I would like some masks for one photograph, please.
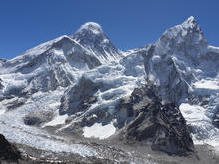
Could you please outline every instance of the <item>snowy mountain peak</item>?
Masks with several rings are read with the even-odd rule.
[[[76,31],[76,33],[70,36],[72,37],[72,38],[80,43],[80,41],[82,45],[88,42],[88,41],[91,42],[96,42],[94,43],[96,44],[103,41],[104,40],[108,40],[107,36],[106,35],[102,29],[102,28],[98,23],[92,22],[88,22],[84,24]],[[93,43],[91,43],[93,44],[95,44]]]
[[[98,59],[102,64],[107,63],[114,61],[119,61],[120,58],[121,60],[122,55],[121,51],[118,50],[110,40],[106,34],[104,32],[99,24],[93,22],[90,22],[86,23],[79,28],[76,33],[70,36],[70,37],[76,41],[81,45],[91,51]]]
[[[102,27],[97,23],[93,22],[88,22],[86,23],[80,27],[78,31],[77,30],[77,34],[79,32],[80,33],[81,32],[88,31],[93,33],[94,34],[98,34],[103,33]]]
[[[203,33],[198,23],[194,17],[190,17],[181,24],[172,27],[165,31],[163,35],[159,38],[157,42],[148,49],[145,61],[145,66],[146,70],[149,80],[155,83],[161,87],[160,93],[164,99],[167,99],[168,101],[177,102],[184,101],[184,98],[188,96],[192,92],[191,83],[196,80],[203,76],[209,75],[213,76],[217,76],[217,71],[215,71],[217,67],[217,63],[215,63],[217,57],[216,53],[218,48],[209,47],[208,43],[205,38]],[[213,56],[211,52],[215,52]]]
[[[193,16],[190,16],[188,19],[183,22],[181,26],[186,30],[188,31],[189,29],[191,31],[201,33],[199,34],[203,35],[203,33],[198,22],[197,21]]]
[[[161,52],[165,54],[169,54],[168,51],[171,51],[172,54],[177,48],[177,51],[182,51],[182,47],[186,48],[187,49],[194,49],[195,52],[192,51],[192,55],[196,57],[206,52],[201,52],[203,51],[207,48],[208,44],[207,40],[206,40],[202,31],[198,23],[193,16],[191,16],[185,21],[183,23],[170,28],[171,29],[166,30],[159,40],[157,42],[157,51]]]
[[[191,16],[183,23],[194,24],[198,24],[196,20],[193,16]]]

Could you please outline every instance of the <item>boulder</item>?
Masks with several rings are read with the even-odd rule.
[[[53,112],[51,111],[43,111],[42,110],[38,111],[32,112],[28,114],[24,117],[24,123],[27,125],[34,126],[38,126],[43,123],[51,121],[53,117]]]

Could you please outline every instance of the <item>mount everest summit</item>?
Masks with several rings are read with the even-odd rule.
[[[153,151],[161,151],[169,154],[186,155],[195,152],[195,144],[211,144],[215,150],[219,150],[219,55],[219,48],[209,45],[198,23],[193,17],[189,17],[186,21],[167,30],[163,34],[155,43],[124,52],[116,48],[97,23],[89,22],[82,25],[76,33],[70,36],[65,35],[42,44],[27,51],[16,58],[8,60],[0,59],[0,132],[11,142],[40,150],[58,153],[63,152],[77,154],[84,157],[112,158],[106,155],[112,153],[108,147],[105,154],[101,148],[87,143],[91,138],[96,142],[120,142],[124,145],[131,142],[143,143]],[[146,157],[139,159],[136,154],[124,150],[125,159],[135,162],[141,160],[146,161]],[[124,160],[120,155],[114,158],[118,161]]]

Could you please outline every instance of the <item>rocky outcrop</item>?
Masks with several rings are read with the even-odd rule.
[[[4,63],[8,60],[5,59],[0,58],[0,63]]]
[[[158,150],[163,151],[169,154],[174,154],[183,155],[194,150],[193,142],[187,128],[186,122],[181,113],[177,107],[174,103],[161,102],[161,100],[156,95],[156,91],[155,87],[151,85],[146,86],[141,88],[136,88],[133,92],[129,99],[125,101],[123,100],[119,105],[120,111],[123,110],[122,114],[119,115],[124,117],[124,112],[126,108],[126,115],[133,120],[129,122],[122,131],[122,136],[128,140],[144,141],[150,143],[152,150]]]
[[[8,60],[4,59],[1,59],[0,57],[0,68],[3,64],[4,66],[4,63]]]
[[[66,114],[70,115],[75,114],[78,112],[82,112],[87,110],[91,105],[97,101],[97,97],[94,95],[98,90],[101,86],[101,84],[97,84],[91,81],[91,80],[84,77],[83,77],[79,80],[78,84],[75,85],[66,91],[64,95],[61,99],[61,103],[59,112],[61,115]]]
[[[1,164],[1,160],[17,161],[21,158],[21,154],[20,153],[15,146],[8,142],[3,135],[0,134],[0,162]]]
[[[219,127],[219,106],[216,106],[216,110],[215,108],[216,111],[213,117],[213,120],[212,120],[214,127],[215,125],[218,129]]]
[[[10,101],[9,99],[6,105],[5,106],[9,112],[10,109],[11,110],[13,110],[23,105],[24,105],[27,100],[25,98],[21,98],[13,97],[15,98],[11,98]]]
[[[2,80],[0,78],[0,91],[3,87]]]
[[[42,111],[35,111],[28,114],[24,117],[24,123],[27,125],[34,126],[38,126],[43,123],[51,121],[53,117],[53,112],[51,111],[44,111],[40,110]]]

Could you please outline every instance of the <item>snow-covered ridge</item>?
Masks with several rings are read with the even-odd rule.
[[[15,60],[19,60],[25,56],[36,56],[43,53],[49,49],[50,48],[51,48],[54,43],[56,43],[61,40],[65,38],[69,38],[70,39],[67,35],[62,35],[64,36],[61,36],[53,40],[48,41],[37,46],[28,50],[22,54],[18,56],[13,59],[11,59],[11,61]]]
[[[60,86],[62,87],[66,87],[75,82],[80,76],[81,72],[86,71],[102,64],[100,62],[91,52],[70,37],[65,35],[58,38],[42,44],[34,48],[27,51],[23,54],[13,59],[9,60],[2,64],[2,69],[1,67],[0,74],[2,79],[5,83],[5,94],[8,94],[12,92],[19,92],[20,94],[24,94],[34,92],[39,90],[44,91],[53,90]],[[19,89],[19,91],[15,91],[17,87],[7,87],[10,86],[17,86],[13,84],[21,84],[22,81],[22,85]]]
[[[219,47],[211,46],[209,44],[208,49],[209,52],[214,52],[219,54]]]
[[[81,48],[82,49],[84,49],[84,51],[88,51],[89,52],[88,55],[93,55],[89,50],[84,47],[70,37],[66,35],[62,35],[64,36],[61,36],[53,40],[48,41],[33,48],[28,50],[22,54],[10,60],[8,60],[12,63],[14,63],[14,62],[22,59],[26,57],[33,58],[37,57],[39,55],[44,53],[52,48],[56,48],[55,45],[64,40],[68,40],[73,43],[72,44],[77,46]]]

